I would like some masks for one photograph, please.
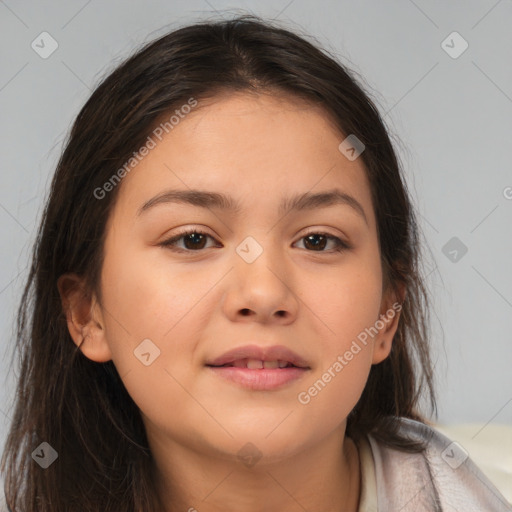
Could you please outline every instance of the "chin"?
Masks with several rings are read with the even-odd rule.
[[[280,435],[274,432],[267,436],[267,433],[263,434],[255,429],[248,429],[243,432],[235,432],[231,430],[232,438],[224,436],[220,439],[211,440],[211,446],[220,458],[229,461],[235,461],[249,469],[272,465],[297,455],[307,447],[308,443],[306,441],[303,446],[300,440],[297,439],[296,435],[288,430],[283,429]]]

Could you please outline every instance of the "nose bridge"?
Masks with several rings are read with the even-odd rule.
[[[284,311],[287,316],[295,314],[297,309],[296,299],[292,289],[292,284],[289,280],[290,274],[286,267],[286,256],[281,252],[282,248],[272,236],[259,235],[258,239],[254,236],[248,236],[236,247],[235,270],[235,277],[236,283],[231,291],[230,308],[238,312],[242,310],[252,310],[253,314],[265,317],[270,316],[278,312],[282,315]]]
[[[286,257],[282,252],[282,248],[272,237],[265,234],[260,234],[257,239],[255,236],[247,236],[236,248],[236,252],[240,260],[235,263],[240,269],[240,274],[257,274],[257,277],[265,279],[267,277],[271,280],[277,279],[284,286],[286,266],[285,261]],[[279,274],[283,274],[282,278]]]

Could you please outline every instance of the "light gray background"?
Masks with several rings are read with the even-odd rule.
[[[292,29],[301,27],[364,78],[394,135],[414,199],[420,213],[421,229],[434,258],[427,261],[428,284],[434,299],[433,327],[440,423],[478,422],[512,424],[512,336],[511,331],[512,293],[511,251],[512,183],[510,151],[512,144],[512,1],[506,0],[435,2],[405,0],[325,1],[287,0],[226,2],[214,0],[176,1],[53,1],[44,3],[0,0],[0,109],[1,180],[0,199],[0,353],[13,343],[13,316],[27,272],[29,250],[34,238],[46,191],[68,128],[100,77],[140,44],[176,27],[213,16],[249,12],[283,21]],[[0,385],[0,443],[4,441],[10,415],[9,402],[14,392],[14,375],[8,375],[4,357]],[[30,46],[43,30],[49,32],[60,46],[48,59],[42,59]],[[458,58],[451,58],[440,44],[455,30],[470,44]],[[469,249],[456,263],[443,254],[444,245],[455,236]],[[459,41],[447,43],[460,49]]]

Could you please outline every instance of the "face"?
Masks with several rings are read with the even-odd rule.
[[[371,366],[388,356],[398,315],[387,315],[395,299],[383,295],[383,280],[376,224],[369,187],[361,157],[350,162],[338,148],[345,136],[336,129],[322,110],[293,100],[265,95],[232,94],[203,103],[181,120],[122,181],[119,196],[107,226],[101,282],[102,300],[93,304],[93,320],[81,328],[85,340],[81,348],[86,356],[99,362],[112,359],[128,391],[139,408],[153,444],[169,443],[228,458],[233,457],[249,442],[267,459],[280,459],[313,445],[337,429],[344,432],[346,418],[362,394]],[[250,344],[263,350],[279,344],[301,358],[303,368],[241,369],[221,370],[206,366],[224,353]],[[175,192],[193,191],[227,195],[234,208],[211,201],[177,201]],[[341,199],[322,202],[322,195],[290,208],[294,197],[339,191]],[[243,383],[227,377],[259,372],[266,375]],[[365,329],[374,329],[378,320],[378,334],[364,336]],[[70,322],[70,330],[76,341],[81,336]]]

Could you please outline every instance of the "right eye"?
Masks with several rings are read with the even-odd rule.
[[[160,246],[165,247],[178,252],[190,252],[199,251],[205,249],[205,244],[208,238],[215,240],[212,236],[205,232],[198,229],[188,229],[159,244]],[[176,243],[183,239],[184,247],[178,247]]]

